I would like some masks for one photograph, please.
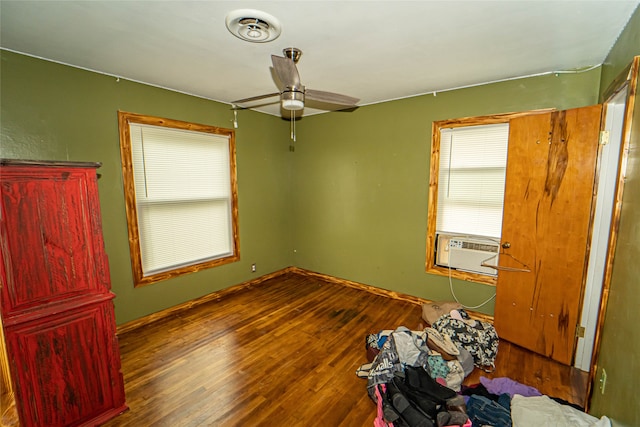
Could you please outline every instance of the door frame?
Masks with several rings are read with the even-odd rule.
[[[626,88],[628,90],[620,148],[620,158],[618,164],[618,170],[617,179],[607,251],[604,270],[597,323],[594,340],[586,392],[585,409],[588,413],[596,373],[601,341],[601,337],[605,319],[612,276],[613,265],[621,214],[627,163],[635,102],[638,89],[638,75],[640,67],[640,56],[636,56],[631,63],[602,95],[605,103],[610,101],[617,93]]]
[[[619,159],[627,97],[627,86],[613,95],[603,106],[603,117],[601,130],[609,133],[609,143],[603,143],[601,138],[597,160],[596,191],[597,195],[593,210],[592,228],[589,254],[581,313],[580,325],[583,329],[583,335],[578,337],[574,357],[574,367],[586,372],[590,370],[595,333],[597,327],[598,313],[607,252],[609,243],[610,227],[614,205],[615,190],[618,178]]]

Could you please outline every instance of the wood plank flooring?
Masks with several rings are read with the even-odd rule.
[[[366,359],[364,343],[366,334],[403,325],[413,329],[421,323],[419,305],[328,282],[318,278],[289,273],[127,332],[119,336],[127,402],[130,410],[108,422],[106,426],[265,426],[270,425],[305,426],[371,426],[376,407],[366,394],[366,380],[357,377],[354,372]],[[494,376],[506,376],[539,388],[541,392],[580,404],[585,387],[569,368],[538,357],[501,341]],[[474,372],[466,379],[467,384],[477,382],[482,372]]]

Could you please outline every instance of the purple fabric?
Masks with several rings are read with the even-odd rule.
[[[492,394],[500,395],[507,392],[511,397],[516,394],[526,397],[541,396],[542,395],[536,388],[519,383],[507,377],[503,377],[491,379],[484,377],[480,377],[480,382]]]

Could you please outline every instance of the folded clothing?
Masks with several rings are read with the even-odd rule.
[[[553,400],[547,396],[537,396],[525,397],[517,394],[512,398],[511,405],[511,410],[513,425],[515,427],[535,427],[544,426],[567,427],[611,427],[611,422],[605,415],[599,419],[567,405],[563,405]]]

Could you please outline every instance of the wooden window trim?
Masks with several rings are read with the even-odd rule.
[[[477,273],[466,272],[435,265],[436,228],[438,191],[438,180],[440,157],[440,137],[441,129],[505,123],[515,118],[533,114],[540,114],[556,110],[554,109],[541,109],[523,112],[515,112],[482,116],[469,117],[436,121],[432,123],[429,187],[427,221],[426,256],[425,269],[427,273],[450,277],[452,278],[495,286],[498,278]]]
[[[133,113],[118,111],[118,118],[123,180],[130,252],[135,288],[190,273],[238,261],[240,260],[237,191],[236,156],[235,151],[235,132],[230,129]],[[228,136],[229,140],[229,153],[231,196],[232,207],[231,212],[232,219],[233,253],[230,255],[146,276],[143,275],[138,224],[137,207],[132,159],[130,131],[129,123],[142,124]]]

